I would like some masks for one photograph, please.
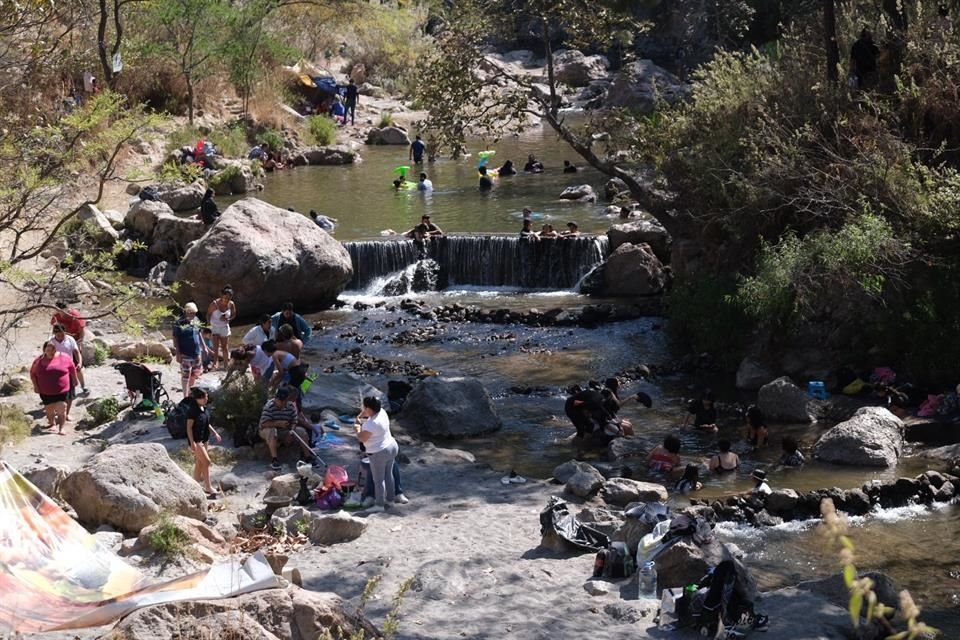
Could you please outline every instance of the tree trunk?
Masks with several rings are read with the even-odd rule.
[[[99,18],[97,36],[98,40],[97,45],[98,55],[103,75],[103,80],[107,86],[113,87],[114,83],[113,79],[112,64],[108,57],[105,39],[107,26],[109,19],[109,13],[107,5],[107,0],[99,0]]]
[[[124,33],[124,26],[122,21],[121,8],[122,4],[121,0],[114,0],[114,16],[115,34],[114,43],[111,52],[111,75],[109,79],[109,85],[111,89],[115,89],[118,77],[112,70],[113,57],[117,55],[120,51],[121,46]]]
[[[836,9],[835,0],[823,0],[823,11],[824,33],[826,53],[826,72],[828,81],[836,83],[839,79],[839,72],[840,56],[836,32]]]
[[[187,87],[187,93],[188,123],[192,126],[194,122],[194,89],[192,75],[189,71],[184,74]]]

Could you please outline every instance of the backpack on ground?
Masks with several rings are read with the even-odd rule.
[[[186,398],[174,405],[166,412],[164,424],[172,439],[185,439],[187,436],[187,416],[193,398]]]
[[[595,567],[602,567],[600,574],[603,577],[616,579],[630,577],[635,571],[636,567],[635,559],[624,542],[612,542],[609,547],[598,552]]]

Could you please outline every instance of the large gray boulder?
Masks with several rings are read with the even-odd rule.
[[[209,178],[209,185],[217,195],[243,194],[255,191],[257,187],[257,175],[252,168],[250,162],[246,160],[227,159],[223,160],[218,172]]]
[[[339,636],[378,637],[378,631],[362,614],[358,615],[335,594],[309,591],[293,586],[283,589],[267,589],[224,599],[176,602],[151,606],[133,611],[97,640],[152,640],[162,638],[230,638],[240,640],[301,640]]]
[[[60,489],[63,499],[74,508],[80,521],[92,525],[108,524],[120,530],[136,533],[156,520],[161,512],[168,511],[203,521],[207,513],[207,499],[200,485],[171,460],[163,446],[156,443],[147,444],[114,445],[95,455],[79,469],[70,474],[61,482]]]
[[[587,184],[571,186],[564,189],[558,197],[562,200],[570,200],[580,202],[596,202],[597,198],[592,186]]]
[[[350,257],[345,248],[305,216],[284,210],[257,199],[247,198],[228,207],[202,238],[191,246],[178,267],[177,274],[180,285],[175,295],[182,304],[193,299],[203,305],[216,297],[223,285],[232,284],[240,313],[247,317],[274,311],[287,301],[296,301],[300,309],[321,309],[333,302],[353,276]]]
[[[662,262],[668,262],[670,258],[670,236],[664,227],[655,221],[647,220],[639,220],[630,222],[612,225],[607,232],[611,252],[625,244],[648,244],[658,259]]]
[[[394,126],[382,127],[384,128],[372,129],[369,133],[366,142],[369,145],[409,145],[410,141],[407,132],[402,128]]]
[[[604,195],[606,200],[611,202],[622,194],[629,194],[629,188],[625,182],[620,178],[615,177],[608,180],[604,186]]]
[[[200,205],[203,196],[206,190],[206,186],[203,182],[199,180],[191,184],[187,185],[178,184],[160,185],[157,186],[157,192],[159,200],[165,203],[175,212],[196,210]]]
[[[608,479],[603,486],[603,498],[607,503],[622,507],[635,502],[666,502],[668,495],[666,488],[660,484],[644,482],[630,479],[617,477]]]
[[[578,472],[585,471],[598,471],[591,465],[585,462],[574,460],[570,460],[556,467],[553,472],[553,479],[561,484],[565,483]]]
[[[775,378],[774,376],[765,365],[753,357],[747,356],[741,361],[736,374],[736,388],[743,390],[757,390]]]
[[[496,413],[489,394],[478,379],[465,377],[450,378],[438,377],[429,377],[417,384],[407,397],[400,415],[401,422],[409,428],[421,434],[449,438],[461,438],[475,436],[495,431],[501,428],[502,422]]]
[[[102,246],[109,246],[118,240],[119,234],[110,220],[94,204],[87,204],[78,211],[77,217],[83,224],[85,231],[93,241]]]
[[[371,385],[364,379],[353,373],[334,373],[322,375],[322,383],[312,384],[303,398],[303,407],[308,416],[312,412],[330,408],[337,416],[346,414],[355,415],[360,412],[360,399],[364,397],[375,397],[385,404],[387,400],[386,394]]]
[[[603,290],[606,295],[617,297],[634,297],[655,295],[663,291],[667,279],[662,264],[648,244],[621,244],[609,257],[604,268],[604,285]]]
[[[565,484],[565,492],[582,498],[586,498],[596,493],[604,485],[604,478],[598,470],[589,465],[583,465],[571,476],[567,480]]]
[[[654,111],[659,100],[672,103],[682,99],[689,95],[689,88],[671,73],[648,60],[640,60],[626,64],[609,89],[606,104],[611,107],[624,107],[642,113],[650,113]]]
[[[808,411],[808,397],[806,392],[797,386],[787,377],[781,377],[762,386],[758,393],[757,405],[769,421],[808,423],[813,420]]]
[[[355,517],[344,510],[330,514],[314,515],[307,534],[313,544],[330,545],[352,541],[364,533],[368,525],[368,520]]]
[[[320,166],[333,166],[360,163],[361,158],[352,148],[346,145],[330,145],[328,146],[310,147],[302,150],[291,158],[291,163],[295,166],[313,165]]]
[[[576,87],[587,86],[592,81],[606,78],[609,61],[603,55],[596,55],[586,56],[578,50],[572,49],[557,50],[553,55],[554,75],[557,81]]]
[[[195,214],[176,214],[166,203],[155,201],[136,201],[130,207],[124,219],[125,226],[137,232],[148,247],[149,253],[175,263],[186,253],[190,245],[204,234],[206,228]]]
[[[733,549],[715,540],[699,545],[695,544],[688,538],[670,547],[655,559],[659,589],[683,587],[692,583],[697,583],[710,569],[725,560],[732,560],[748,600],[755,601],[757,594],[757,583],[746,567],[735,554]]]
[[[858,466],[887,467],[895,466],[903,450],[903,422],[884,407],[865,407],[858,410],[852,418],[835,426],[829,430],[818,440],[813,449],[813,455],[823,461],[837,464]]]

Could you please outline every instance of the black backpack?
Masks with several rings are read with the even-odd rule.
[[[624,542],[612,542],[608,548],[598,552],[595,564],[596,569],[602,566],[601,576],[607,578],[612,578],[616,579],[629,577],[635,572],[636,566],[635,559]]]
[[[187,422],[189,409],[191,408],[192,398],[185,398],[177,404],[173,406],[166,412],[164,424],[172,439],[185,439],[187,436]]]

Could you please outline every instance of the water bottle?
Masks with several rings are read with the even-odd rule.
[[[654,561],[649,561],[644,563],[638,572],[638,597],[642,599],[649,598],[657,599],[657,574]]]

